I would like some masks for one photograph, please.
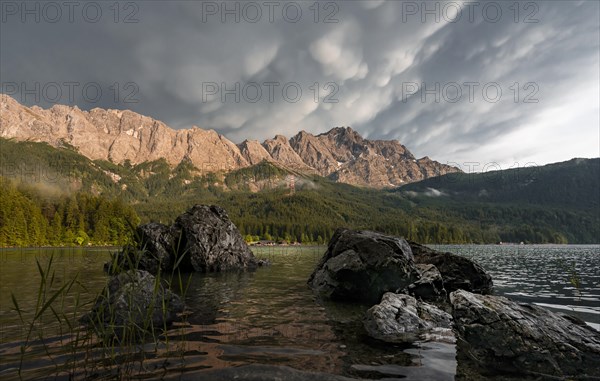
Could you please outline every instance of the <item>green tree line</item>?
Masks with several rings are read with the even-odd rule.
[[[388,194],[378,191],[354,188],[338,193],[326,183],[322,183],[317,190],[298,190],[293,196],[287,191],[264,191],[251,194],[240,192],[232,192],[174,199],[158,199],[134,205],[143,222],[156,221],[169,224],[181,213],[194,203],[217,204],[225,208],[232,220],[249,242],[261,239],[280,241],[323,244],[328,242],[337,227],[372,230],[403,237],[420,243],[494,243],[501,242],[550,243],[584,243],[597,242],[598,222],[594,216],[568,210],[524,205],[508,205],[481,203],[468,204],[438,200],[435,204],[428,200],[408,202],[397,194]]]
[[[0,246],[64,246],[93,244],[98,245],[122,245],[129,241],[132,235],[131,227],[137,225],[140,220],[132,207],[117,199],[109,199],[82,192],[67,195],[49,196],[33,185],[18,184],[0,176]]]

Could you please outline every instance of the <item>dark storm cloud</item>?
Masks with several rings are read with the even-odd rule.
[[[27,6],[40,14],[21,14],[24,2],[3,3],[0,43],[0,78],[3,84],[26,84],[29,89],[57,82],[65,93],[58,103],[76,103],[80,108],[128,108],[164,121],[174,128],[187,128],[193,125],[215,129],[237,142],[246,138],[263,139],[279,133],[289,136],[302,129],[318,134],[338,125],[350,125],[368,138],[398,139],[416,154],[450,162],[497,162],[504,166],[534,162],[542,163],[582,156],[598,156],[599,30],[599,2],[528,2],[482,2],[470,9],[464,2],[320,2],[318,15],[313,2],[296,2],[252,3],[251,7],[242,2],[121,2],[116,10],[111,2],[79,2],[70,21],[65,11],[57,23],[50,22],[55,15],[43,2],[27,2]],[[55,101],[43,95],[38,102],[19,88],[14,96],[28,104],[50,105]],[[92,102],[83,98],[82,87],[88,83],[102,90],[102,97]],[[66,96],[65,82],[78,82],[72,102]],[[233,89],[239,84],[239,103],[231,93],[223,100],[221,90]],[[224,23],[219,12],[239,6],[237,14],[226,14]],[[88,21],[97,7],[103,12],[99,20]],[[89,3],[87,16],[80,11]],[[302,97],[296,97],[297,88],[302,89]],[[281,93],[287,83],[288,94]]]

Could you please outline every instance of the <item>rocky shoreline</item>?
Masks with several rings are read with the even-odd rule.
[[[536,305],[514,302],[504,297],[494,296],[492,278],[477,264],[466,258],[449,253],[439,252],[413,242],[373,232],[338,229],[334,235],[323,258],[308,282],[320,297],[342,302],[354,302],[366,295],[370,299],[379,297],[380,301],[366,312],[364,327],[370,337],[388,343],[411,342],[417,340],[456,341],[458,363],[456,379],[538,379],[600,379],[600,333],[576,317],[552,312]]]
[[[377,341],[391,345],[419,341],[438,341],[456,344],[458,364],[456,379],[554,379],[600,379],[600,333],[573,316],[551,312],[535,305],[519,303],[493,294],[493,279],[480,265],[464,257],[437,251],[413,242],[375,232],[337,229],[328,245],[327,250],[308,280],[308,285],[314,290],[317,300],[329,300],[335,303],[367,303],[372,306],[365,313],[363,323],[365,333]],[[104,291],[95,302],[91,312],[82,317],[82,323],[121,338],[118,330],[128,324],[147,330],[167,328],[184,309],[183,301],[162,282],[162,274],[186,272],[252,271],[267,263],[257,260],[224,210],[216,206],[197,205],[180,215],[171,227],[154,223],[137,227],[138,243],[118,252],[104,268],[113,275]],[[282,368],[276,370],[297,380],[314,379],[314,374]],[[241,380],[259,379],[254,375],[239,369],[218,373],[223,377],[234,375]],[[329,379],[343,379],[332,375]]]
[[[191,272],[207,273],[212,272],[254,270],[258,267],[268,265],[268,262],[256,259],[238,230],[221,207],[212,205],[195,205],[177,218],[170,227],[159,223],[151,223],[139,226],[136,230],[136,243],[125,247],[113,255],[110,261],[104,265],[105,271],[112,275],[107,285],[95,301],[91,311],[83,316],[80,320],[83,324],[92,329],[101,337],[108,339],[142,341],[153,335],[148,335],[156,330],[166,330],[184,310],[184,303],[178,295],[170,291],[165,279],[176,274]]]

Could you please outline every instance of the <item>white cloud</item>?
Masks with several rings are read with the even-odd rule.
[[[247,77],[250,77],[258,73],[264,69],[274,60],[276,56],[278,51],[278,46],[275,44],[265,46],[257,46],[255,50],[248,52],[244,58],[244,72]]]
[[[358,24],[353,21],[345,21],[339,26],[328,33],[312,42],[309,47],[309,51],[314,59],[321,64],[324,74],[340,81],[355,78],[357,79],[364,78],[368,70],[368,66],[363,61],[361,38],[362,31]]]

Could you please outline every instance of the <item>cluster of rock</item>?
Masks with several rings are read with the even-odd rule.
[[[373,338],[390,343],[411,342],[417,339],[456,341],[458,362],[457,379],[471,379],[500,374],[512,379],[534,378],[583,379],[600,376],[600,334],[576,317],[551,312],[538,306],[513,302],[506,298],[492,295],[493,287],[492,279],[481,266],[466,258],[449,253],[439,252],[415,243],[373,232],[338,229],[329,244],[327,251],[309,280],[309,284],[321,297],[341,301],[378,303],[367,310],[364,322],[365,331]]]
[[[236,227],[223,209],[217,206],[196,205],[178,217],[170,227],[155,222],[137,227],[137,243],[126,247],[114,255],[111,261],[105,265],[105,269],[113,275],[104,290],[96,300],[91,312],[84,316],[80,321],[105,335],[121,337],[125,335],[135,335],[150,329],[166,327],[172,323],[184,307],[180,297],[164,287],[160,280],[163,276],[177,271],[186,272],[215,272],[233,270],[253,269],[266,263],[256,259]],[[128,332],[133,326],[135,332]]]
[[[168,272],[179,270],[183,272],[215,272],[242,269],[252,269],[262,264],[256,259],[236,227],[231,221],[225,211],[220,206],[196,205],[179,216],[170,227],[157,223],[151,223],[139,226],[136,231],[137,243],[133,246],[128,246],[114,256],[106,266],[109,272],[117,272],[123,269],[136,268],[155,274],[159,271]]]
[[[504,375],[509,379],[585,379],[600,377],[600,334],[576,317],[551,312],[538,306],[513,302],[506,298],[492,295],[493,281],[483,268],[469,259],[449,253],[442,253],[412,242],[374,232],[338,229],[330,241],[327,251],[309,279],[309,284],[321,297],[333,300],[375,304],[365,312],[364,329],[372,338],[391,343],[412,342],[416,340],[440,340],[456,342],[458,362],[457,379],[467,379]],[[82,322],[106,336],[144,338],[143,332],[169,326],[184,309],[182,300],[161,283],[161,274],[174,270],[208,272],[241,269],[253,269],[260,265],[223,209],[218,207],[197,205],[178,217],[171,227],[154,223],[138,227],[139,243],[116,254],[107,269],[115,273]],[[290,374],[298,379],[305,379],[304,375]],[[244,371],[237,375],[249,376]]]

